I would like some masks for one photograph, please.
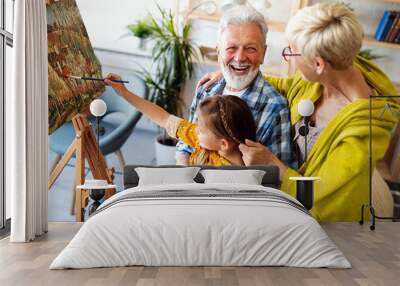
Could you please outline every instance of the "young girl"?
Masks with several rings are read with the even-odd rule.
[[[245,102],[238,97],[234,96],[214,96],[207,98],[201,102],[197,111],[198,123],[196,124],[172,115],[157,105],[138,96],[127,90],[125,86],[120,83],[116,83],[110,80],[119,80],[122,78],[115,74],[109,74],[105,80],[105,84],[111,86],[119,95],[123,97],[140,111],[154,122],[165,129],[170,136],[181,140],[195,149],[189,159],[189,165],[211,165],[215,166],[230,165],[244,165],[242,158],[242,154],[238,147],[240,143],[244,143],[245,139],[256,140],[256,125],[250,109]]]

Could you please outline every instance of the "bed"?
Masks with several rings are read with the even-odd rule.
[[[330,239],[318,223],[298,201],[278,190],[279,174],[275,166],[256,166],[251,169],[265,170],[261,185],[255,185],[231,183],[202,183],[203,179],[200,173],[195,177],[195,183],[165,184],[145,186],[138,186],[137,166],[127,166],[124,171],[124,183],[127,189],[115,195],[103,203],[81,228],[72,240],[50,265],[50,269],[112,267],[136,265],[153,266],[276,266],[350,268],[350,264],[343,254]],[[213,169],[208,166],[201,169]]]

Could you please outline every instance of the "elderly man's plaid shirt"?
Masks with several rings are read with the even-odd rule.
[[[240,98],[247,103],[251,110],[257,126],[257,141],[268,147],[268,149],[285,163],[292,167],[295,167],[295,162],[292,150],[291,133],[291,127],[288,104],[286,98],[281,95],[265,80],[260,72],[252,84]],[[219,80],[208,92],[203,88],[199,88],[193,101],[191,107],[189,119],[192,122],[198,121],[195,112],[201,100],[207,97],[222,94],[226,84],[225,80]],[[181,141],[177,143],[177,150],[182,153],[191,154],[192,148]]]

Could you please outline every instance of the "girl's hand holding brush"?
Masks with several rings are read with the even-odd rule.
[[[124,84],[119,81],[121,81],[121,77],[118,75],[111,73],[109,74],[108,74],[104,80],[104,82],[107,86],[111,86],[120,96],[125,96],[127,91],[128,91]]]

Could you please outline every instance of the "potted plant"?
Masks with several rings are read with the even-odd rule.
[[[139,38],[139,48],[144,50],[145,48],[146,50],[146,40],[151,36],[152,32],[152,28],[149,17],[146,17],[146,18],[136,21],[136,23],[128,25],[127,27],[128,29],[134,36]]]
[[[158,7],[161,17],[158,21],[151,15],[147,23],[151,30],[150,38],[155,42],[152,50],[153,62],[152,74],[150,71],[143,71],[142,75],[150,90],[149,99],[166,110],[170,113],[180,116],[182,103],[181,94],[181,90],[186,80],[192,76],[193,70],[193,61],[196,56],[195,46],[189,38],[190,26],[187,22],[179,26],[174,20],[174,16],[171,11],[168,12]],[[156,143],[157,164],[175,164],[175,150],[176,140],[167,136],[165,130],[163,130]]]

